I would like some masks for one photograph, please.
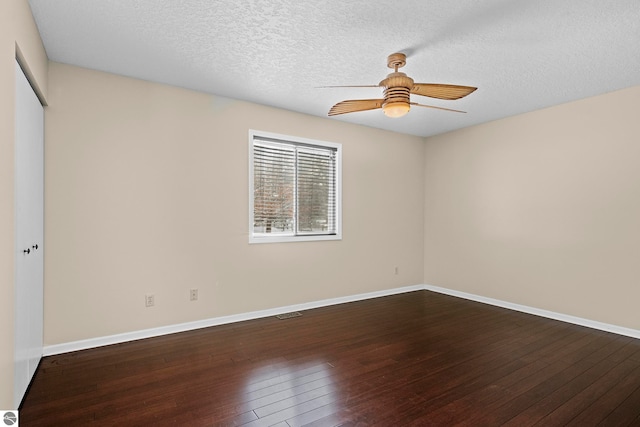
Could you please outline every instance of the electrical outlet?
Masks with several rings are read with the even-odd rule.
[[[192,289],[190,289],[190,300],[193,301],[199,300],[198,299],[198,289],[196,288]]]
[[[151,307],[155,305],[155,295],[153,294],[146,294],[145,297],[145,306],[147,307]]]

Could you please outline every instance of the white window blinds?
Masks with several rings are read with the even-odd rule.
[[[273,138],[254,134],[251,141],[252,203],[250,215],[252,219],[251,230],[252,238],[256,241],[271,237],[291,237],[300,239],[302,237],[325,236],[336,236],[338,232],[338,164],[339,146],[320,145],[311,143]]]

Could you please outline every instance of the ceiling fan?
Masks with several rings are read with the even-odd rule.
[[[468,95],[477,89],[476,87],[444,84],[422,83],[415,83],[413,79],[398,70],[406,64],[406,55],[402,53],[393,53],[387,57],[387,66],[395,71],[388,74],[386,78],[377,85],[351,86],[323,86],[328,88],[351,87],[384,87],[384,98],[378,99],[345,100],[334,105],[327,114],[331,116],[362,111],[372,110],[381,108],[387,117],[401,117],[408,113],[412,105],[449,111],[464,113],[464,111],[456,110],[410,102],[410,93],[439,99],[450,100],[459,99]]]

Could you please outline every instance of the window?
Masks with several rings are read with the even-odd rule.
[[[341,240],[341,208],[340,204],[341,166],[341,144],[298,138],[255,131],[250,131],[249,136],[249,215],[249,243],[284,242],[318,240]]]

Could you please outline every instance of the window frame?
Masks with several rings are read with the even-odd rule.
[[[248,139],[249,193],[248,197],[249,201],[249,212],[248,231],[250,244],[320,241],[327,241],[342,240],[342,144],[268,132],[261,131],[250,129]],[[314,147],[335,149],[336,153],[335,166],[335,178],[336,182],[335,195],[335,233],[329,234],[300,234],[288,235],[258,236],[254,235],[254,140],[262,138],[272,140],[285,144],[309,146]]]

